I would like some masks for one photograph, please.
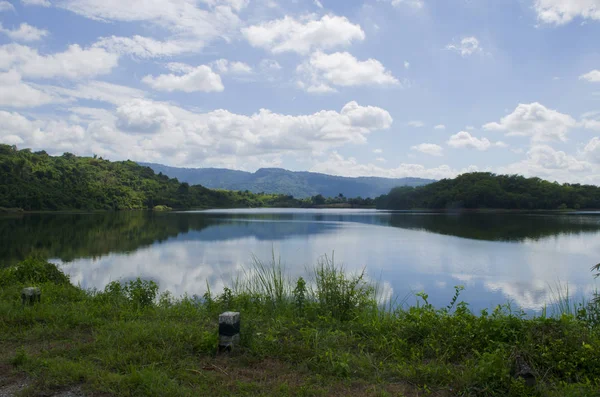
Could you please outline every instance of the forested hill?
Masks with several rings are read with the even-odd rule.
[[[516,175],[497,175],[490,173],[471,173],[461,175],[454,179],[446,179],[424,186],[415,188],[407,187],[400,187],[392,189],[389,194],[379,197],[376,201],[377,207],[381,209],[457,209],[461,208],[472,209],[481,209],[485,208],[496,209],[548,210],[561,209],[600,209],[600,187],[596,186],[573,184],[561,184],[549,182],[538,178],[527,178]]]
[[[433,182],[433,180],[414,178],[401,178],[397,179],[373,177],[365,177],[351,178],[308,172],[297,172],[276,168],[266,168],[260,169],[254,173],[226,169],[210,168],[179,168],[149,163],[139,163],[150,167],[156,172],[160,172],[164,174],[192,184],[200,184],[209,188],[215,188],[233,190],[248,190],[255,193],[263,192],[267,193],[291,195],[297,198],[305,198],[318,195],[326,197],[337,197],[340,193],[347,197],[369,197],[374,198],[388,192],[396,186],[420,186]]]
[[[289,196],[267,195],[257,195],[248,193],[210,190],[202,186],[193,186],[154,172],[151,168],[145,167],[131,161],[113,162],[99,158],[79,157],[69,153],[54,157],[43,151],[33,153],[28,149],[19,150],[14,146],[0,144],[0,207],[11,208],[21,208],[28,211],[43,210],[86,210],[135,209],[152,208],[157,205],[165,205],[175,208],[208,208],[278,206],[297,205],[296,201]]]

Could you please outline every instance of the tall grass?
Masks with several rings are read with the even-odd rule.
[[[600,322],[576,313],[566,288],[557,288],[556,293],[564,306],[563,315],[545,318],[521,316],[508,306],[476,316],[460,298],[460,286],[446,308],[435,309],[422,293],[423,306],[401,307],[393,299],[381,300],[382,286],[369,280],[364,270],[353,274],[334,261],[334,256],[324,256],[307,271],[307,280],[290,278],[281,260],[273,255],[269,262],[254,259],[235,284],[214,298],[208,290],[204,300],[158,296],[155,283],[136,280],[123,284],[111,283],[102,291],[86,291],[65,282],[56,266],[32,260],[18,269],[0,269],[0,280],[8,280],[0,289],[0,365],[10,365],[39,379],[34,391],[41,395],[54,395],[68,385],[82,385],[88,394],[178,396],[203,395],[219,396],[242,395],[370,395],[551,396],[597,396],[600,385]],[[232,356],[215,358],[218,333],[217,315],[229,309],[242,312],[241,345]],[[36,279],[46,297],[38,305],[21,307],[20,289]],[[521,357],[532,369],[539,384],[529,389],[514,372],[515,357]]]

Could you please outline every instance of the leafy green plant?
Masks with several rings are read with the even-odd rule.
[[[48,262],[40,257],[32,256],[17,264],[16,266],[3,269],[0,269],[0,285],[7,285],[11,283],[18,283],[23,284],[27,283],[35,285],[45,283],[52,283],[56,284],[69,285],[70,281],[69,277],[54,264]]]
[[[141,308],[151,306],[154,302],[157,296],[159,287],[153,280],[142,280],[140,277],[124,284],[122,290],[125,296],[136,306]]]
[[[303,311],[305,306],[306,300],[307,289],[305,280],[300,276],[297,281],[296,286],[293,291],[294,300],[296,308],[299,312]]]

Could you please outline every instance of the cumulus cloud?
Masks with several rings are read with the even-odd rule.
[[[447,143],[450,147],[457,148],[468,148],[475,149],[481,151],[486,151],[493,146],[504,147],[508,146],[502,142],[491,143],[487,138],[479,138],[472,136],[469,132],[461,131],[456,134],[451,136]]]
[[[275,60],[271,59],[264,59],[260,62],[259,66],[261,70],[266,72],[273,71],[277,71],[282,69],[281,65]]]
[[[596,20],[600,20],[600,2],[597,0],[534,0],[534,8],[537,14],[538,19],[542,22],[550,24],[561,25],[566,24],[577,18]]]
[[[0,141],[9,144],[24,145],[28,147],[35,147],[64,152],[65,151],[86,153],[86,146],[84,143],[85,131],[81,126],[73,125],[63,121],[47,120],[31,120],[16,112],[0,111],[0,123],[3,127],[0,131]]]
[[[531,137],[532,141],[551,141],[553,140],[566,141],[569,130],[577,126],[576,120],[569,115],[561,113],[555,110],[549,109],[539,103],[535,102],[530,104],[519,104],[515,110],[510,114],[504,117],[498,122],[492,122],[488,123],[483,126],[485,130],[505,132],[507,136],[527,136]]]
[[[3,28],[0,23],[0,31],[6,35],[13,40],[18,41],[31,42],[40,40],[50,33],[46,30],[37,28],[26,23],[21,23],[18,29],[9,29]]]
[[[425,125],[422,121],[416,120],[414,120],[407,123],[408,126],[416,128],[420,128],[424,126]]]
[[[373,153],[378,154],[384,153],[383,152],[383,150],[379,148],[376,149],[375,150],[374,148]]]
[[[61,102],[57,97],[48,94],[35,88],[28,84],[23,82],[19,73],[14,70],[11,70],[5,73],[0,73],[0,87],[3,87],[0,91],[0,106],[20,108],[35,107],[51,103]]]
[[[594,70],[580,76],[579,79],[581,80],[585,80],[589,82],[598,83],[600,82],[600,70]]]
[[[31,120],[18,113],[11,113],[11,122],[1,120],[0,141],[11,142],[34,148],[43,148],[51,152],[65,150],[77,153],[88,153],[92,150],[100,155],[116,160],[127,158],[148,161],[155,161],[177,165],[195,166],[213,164],[235,168],[240,168],[249,164],[272,163],[283,155],[315,155],[346,144],[364,144],[367,136],[375,131],[390,128],[393,119],[385,109],[369,106],[362,106],[355,102],[349,102],[340,111],[324,110],[311,114],[291,116],[263,109],[251,115],[241,115],[220,109],[205,113],[197,113],[170,104],[144,99],[134,99],[117,106],[114,112],[96,108],[73,108],[72,125],[68,126],[63,122],[65,135],[78,130],[76,137],[63,137],[69,145],[60,143],[61,132],[60,128],[52,128],[53,134],[46,139],[45,134],[49,122],[41,120]]]
[[[214,73],[212,69],[206,65],[201,65],[187,70],[182,74],[177,75],[173,74],[164,74],[156,76],[148,75],[143,78],[142,81],[156,90],[169,92],[176,91],[181,91],[189,93],[194,92],[220,92],[224,90],[221,78],[218,74]]]
[[[0,12],[5,11],[14,10],[14,6],[9,2],[5,0],[1,0],[0,3]]]
[[[384,168],[371,163],[361,164],[354,157],[346,158],[334,151],[329,156],[327,160],[317,163],[309,171],[352,177],[367,176],[375,176],[392,178],[415,177],[434,179],[452,178],[460,174],[467,172],[475,172],[479,170],[476,166],[472,166],[462,169],[453,169],[447,165],[431,168],[427,168],[419,164],[407,164],[403,163],[395,168]]]
[[[458,53],[464,57],[470,56],[476,53],[480,53],[483,51],[477,38],[472,36],[470,37],[466,37],[461,39],[460,43],[456,44],[457,43],[450,44],[446,46],[447,49]]]
[[[510,174],[519,174],[527,176],[535,176],[554,181],[567,182],[598,183],[600,176],[597,169],[594,176],[594,167],[587,161],[578,159],[562,151],[558,151],[547,145],[535,145],[527,152],[525,160],[499,168],[498,172]]]
[[[57,78],[61,77],[75,79],[95,76],[109,73],[118,64],[118,56],[107,52],[103,49],[95,48],[83,49],[77,45],[70,45],[66,51],[47,55],[40,55],[37,50],[30,47],[16,44],[0,45],[0,70],[16,69],[23,77],[38,78]]]
[[[235,74],[239,75],[248,74],[252,73],[252,68],[247,64],[243,62],[235,61],[230,61],[226,59],[220,59],[211,63],[215,70],[221,74]]]
[[[345,87],[350,86],[377,85],[398,85],[399,81],[378,61],[374,59],[369,59],[365,61],[359,61],[349,53],[345,52],[340,52],[328,54],[318,51],[311,55],[310,59],[306,61],[297,67],[297,72],[299,76],[298,85],[309,92],[330,92],[335,90],[332,85]]]
[[[436,144],[427,143],[424,143],[414,146],[411,147],[411,150],[416,151],[433,156],[442,156],[443,154],[443,148],[440,146]]]
[[[325,15],[319,19],[314,15],[309,15],[298,19],[288,16],[281,19],[267,22],[242,29],[242,33],[252,46],[269,50],[274,53],[292,52],[307,54],[314,50],[324,50],[351,45],[352,42],[364,40],[365,34],[360,25],[351,23],[347,18],[333,15]]]
[[[174,117],[167,106],[163,104],[150,102],[150,101],[139,99],[123,104],[116,109],[116,115],[117,119],[116,126],[121,129],[128,131],[144,133],[154,133],[159,131],[162,127],[166,127],[174,123]]]

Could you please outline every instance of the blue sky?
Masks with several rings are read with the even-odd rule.
[[[59,154],[66,151],[82,155],[96,154],[112,160],[128,159],[191,167],[225,167],[252,171],[262,167],[279,167],[351,176],[423,177],[443,178],[474,170],[521,174],[566,182],[600,183],[600,0],[129,0],[0,0],[0,142]]]

